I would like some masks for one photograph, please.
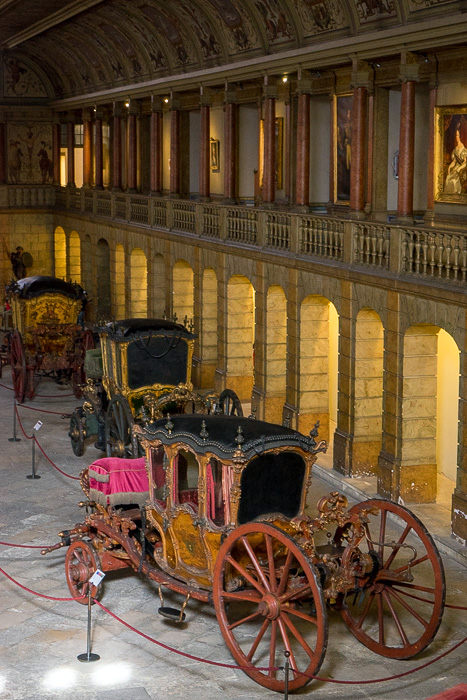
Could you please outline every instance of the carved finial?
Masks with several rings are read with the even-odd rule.
[[[201,424],[201,428],[200,435],[201,436],[203,440],[206,440],[208,438],[209,434],[206,428],[206,423],[204,419]]]
[[[167,421],[165,425],[166,430],[168,431],[169,435],[171,435],[174,425],[170,418],[170,414],[167,414]]]
[[[244,442],[244,439],[243,432],[241,426],[238,426],[237,433],[235,440],[236,445],[237,443],[238,448],[241,448],[241,444],[242,446]]]
[[[317,444],[315,439],[318,435],[318,430],[320,423],[319,419],[315,424],[313,429],[310,431],[311,443],[313,447]]]

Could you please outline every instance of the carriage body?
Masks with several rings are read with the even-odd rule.
[[[427,648],[439,628],[444,607],[445,587],[443,565],[435,545],[422,523],[401,505],[375,498],[348,508],[346,497],[336,492],[319,499],[313,516],[308,509],[312,486],[312,466],[326,443],[317,441],[317,425],[308,437],[286,427],[236,416],[194,414],[172,415],[133,426],[133,435],[145,456],[129,460],[106,458],[95,462],[81,475],[89,511],[84,522],[66,533],[66,539],[51,549],[70,544],[65,562],[68,584],[75,597],[89,590],[88,579],[96,567],[108,571],[129,567],[158,584],[162,605],[158,612],[176,622],[183,621],[189,597],[213,604],[223,637],[237,664],[256,682],[278,692],[299,690],[319,671],[327,646],[329,612],[338,611],[354,636],[371,650],[389,658],[408,659]],[[163,588],[186,596],[181,611],[164,605]],[[284,652],[290,658],[290,678],[284,678]]]
[[[83,331],[77,322],[85,292],[79,285],[66,282],[57,278],[46,276],[25,277],[7,286],[7,294],[12,310],[13,330],[10,337],[10,356],[15,393],[17,401],[22,402],[26,395],[33,399],[35,392],[35,379],[42,374],[56,377],[58,373],[71,381],[76,397],[82,396],[81,385],[84,380],[83,364],[86,350],[94,345],[91,331]]]
[[[132,428],[135,422],[150,419],[161,396],[176,395],[180,400],[192,394],[191,370],[195,336],[182,325],[165,319],[133,318],[108,323],[99,330],[100,346],[100,358],[93,357],[94,364],[100,359],[101,373],[92,372],[87,385],[84,389],[85,400],[82,407],[77,408],[71,417],[70,434],[73,450],[78,457],[84,453],[85,439],[97,435],[96,447],[106,452],[109,457],[130,457],[135,455],[135,446],[132,436]]]

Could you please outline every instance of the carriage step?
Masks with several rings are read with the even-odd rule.
[[[158,610],[159,614],[177,623],[185,622],[186,616],[183,610],[180,610],[170,607],[165,606],[161,606]]]

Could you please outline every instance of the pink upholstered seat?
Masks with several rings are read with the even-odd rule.
[[[146,470],[145,457],[134,459],[112,458],[103,458],[95,461],[89,467],[90,499],[102,505],[135,504],[142,506],[148,498],[148,479]]]

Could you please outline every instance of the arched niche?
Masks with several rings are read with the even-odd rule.
[[[164,259],[161,254],[155,254],[153,261],[153,272],[152,276],[153,294],[153,316],[157,318],[162,318],[167,314],[166,305],[166,267]]]
[[[122,244],[117,244],[115,251],[115,278],[114,282],[115,296],[115,303],[114,307],[115,311],[115,318],[118,320],[126,318],[126,287],[125,282],[126,278],[125,271],[125,252]]]
[[[250,401],[253,388],[254,370],[253,351],[254,347],[255,305],[255,291],[250,281],[242,275],[235,275],[229,279],[227,289],[227,387],[234,390],[242,401]]]
[[[401,498],[408,502],[434,502],[440,496],[446,498],[451,495],[454,488],[457,469],[457,456],[459,409],[459,384],[460,362],[459,348],[450,334],[435,325],[427,324],[418,324],[410,327],[405,333],[403,348],[402,444],[400,488]]]
[[[54,272],[56,278],[67,279],[67,266],[66,243],[66,236],[63,228],[59,226],[55,229],[54,236]]]
[[[282,423],[283,406],[286,399],[286,370],[287,348],[287,301],[284,291],[280,285],[273,285],[268,288],[266,303],[266,330],[265,395],[265,417],[269,422]]]
[[[173,267],[173,312],[179,323],[191,322],[194,315],[194,295],[193,282],[194,278],[193,271],[189,263],[184,260],[177,260]]]
[[[299,430],[307,434],[319,420],[319,438],[331,441],[336,426],[337,414],[338,333],[338,316],[335,306],[327,299],[319,295],[309,295],[303,300],[300,310],[300,340],[299,401]]]
[[[145,253],[139,247],[132,250],[130,258],[130,316],[136,318],[143,318],[147,317],[147,261]]]

